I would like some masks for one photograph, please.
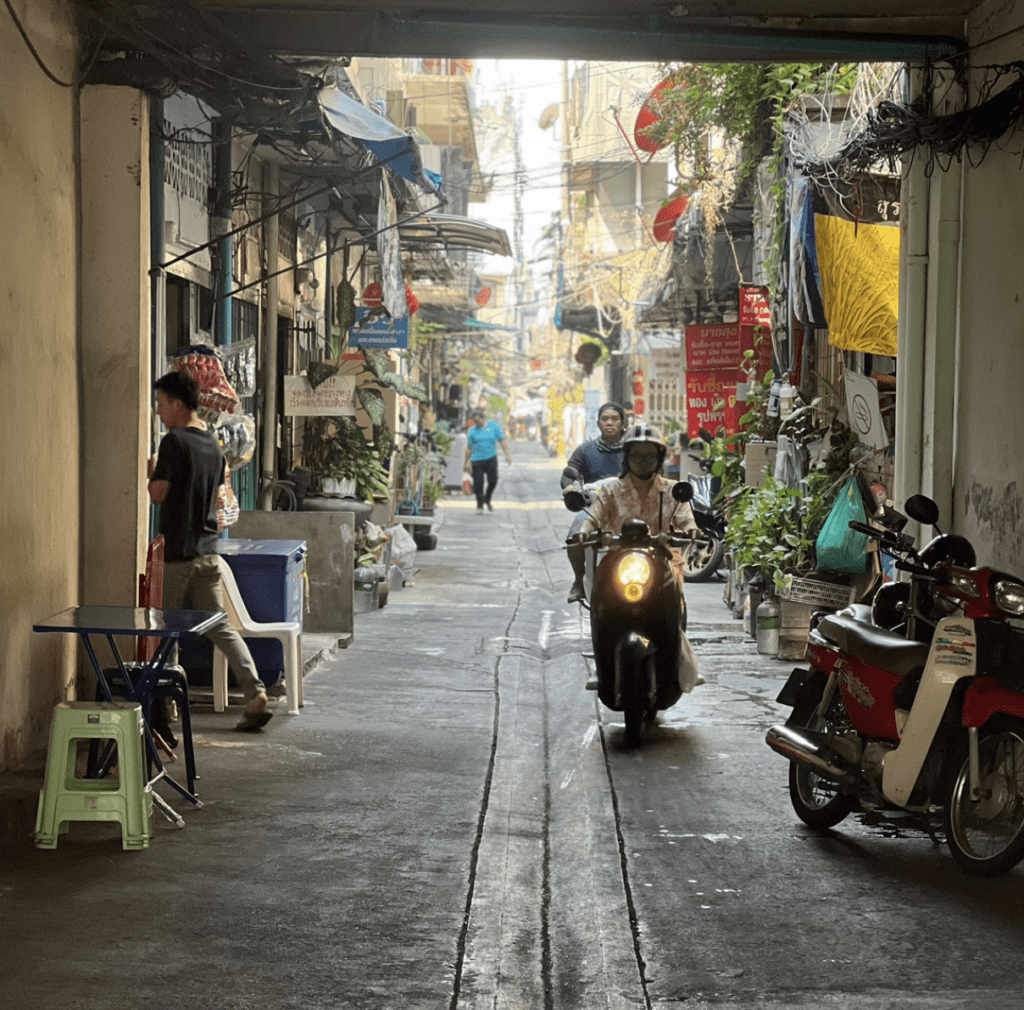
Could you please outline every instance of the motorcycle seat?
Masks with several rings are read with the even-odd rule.
[[[907,639],[897,633],[836,614],[824,616],[818,625],[817,631],[843,651],[898,676],[904,676],[924,666],[930,650],[929,645]]]

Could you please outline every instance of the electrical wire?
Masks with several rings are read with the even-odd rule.
[[[8,12],[26,45],[38,66],[51,81],[62,88],[71,88],[75,87],[75,81],[65,82],[58,78],[47,66],[33,44],[12,5],[10,0],[4,0]]]

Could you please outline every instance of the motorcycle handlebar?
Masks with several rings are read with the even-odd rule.
[[[651,534],[640,541],[627,541],[624,545],[621,535],[615,535],[605,531],[597,531],[591,533],[581,540],[567,540],[567,545],[574,543],[584,547],[599,546],[603,547],[626,546],[643,547],[657,544],[666,545],[680,549],[686,546],[690,539],[689,535],[671,532],[664,532],[660,534]]]
[[[898,559],[894,561],[894,567],[899,570],[907,572],[926,581],[940,582],[942,578],[936,572],[929,568],[906,561]]]

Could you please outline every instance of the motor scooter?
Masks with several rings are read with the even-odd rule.
[[[644,520],[626,520],[619,535],[599,530],[586,537],[583,546],[605,551],[596,567],[588,598],[598,697],[607,708],[624,714],[627,746],[638,747],[657,712],[671,707],[696,684],[697,669],[685,637],[685,613],[679,583],[672,568],[670,548],[683,549],[690,538],[667,531],[677,506],[693,497],[690,485],[682,481],[673,486],[671,503],[666,503],[665,531],[652,532]],[[578,481],[564,490],[563,500],[570,512],[584,510],[588,496],[572,467],[562,472]],[[680,668],[686,672],[681,683]]]
[[[867,824],[923,830],[936,841],[942,832],[955,861],[970,874],[986,876],[1007,872],[1024,857],[1024,632],[1011,621],[1024,619],[1024,581],[988,567],[975,567],[973,547],[962,537],[942,533],[919,553],[899,523],[879,527],[851,522],[895,559],[896,568],[911,575],[909,586],[880,607],[853,606],[812,622],[806,653],[810,668],[794,670],[777,701],[794,709],[786,723],[769,728],[767,745],[790,761],[789,794],[796,814],[810,827],[831,828],[856,810]],[[919,522],[935,525],[939,511],[931,500],[917,494],[907,501],[906,512]]]

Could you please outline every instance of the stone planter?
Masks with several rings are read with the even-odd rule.
[[[788,600],[779,600],[780,611],[779,618],[779,647],[778,658],[782,660],[803,661],[810,625],[811,615],[816,608],[813,604],[798,603]]]

